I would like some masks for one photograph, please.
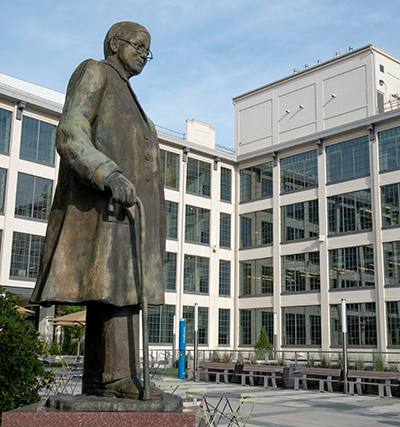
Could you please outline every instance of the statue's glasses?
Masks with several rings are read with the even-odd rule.
[[[131,45],[138,53],[140,55],[146,52],[147,58],[147,62],[149,62],[153,59],[153,55],[151,51],[147,49],[142,45],[138,45],[134,43],[124,39],[120,38],[117,39],[125,42]]]

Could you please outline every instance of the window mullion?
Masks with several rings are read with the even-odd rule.
[[[38,160],[39,143],[40,134],[40,130],[41,124],[39,120],[38,123],[38,131],[36,145],[36,159],[34,160]]]
[[[31,254],[31,249],[32,235],[29,235],[28,251],[27,264],[27,277],[29,277],[30,264]]]
[[[32,218],[34,218],[34,205],[35,201],[36,185],[36,176],[34,176],[33,183],[32,201],[31,211],[30,216]]]

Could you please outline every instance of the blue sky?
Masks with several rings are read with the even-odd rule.
[[[398,28],[398,19],[400,15],[400,2],[396,0],[276,0],[222,0],[124,0],[116,1],[68,0],[62,1],[38,0],[2,0],[0,7],[0,34],[2,41],[1,72],[64,92],[71,74],[78,64],[88,58],[103,59],[102,45],[105,34],[112,23],[129,20],[143,24],[153,36],[151,48],[155,59],[147,65],[142,74],[131,79],[131,83],[149,117],[158,125],[184,133],[186,119],[194,118],[210,124],[216,129],[216,142],[230,147],[234,146],[234,109],[231,98],[291,74],[294,68],[303,69],[305,64],[315,65],[318,59],[330,60],[336,51],[346,53],[350,44],[356,48],[372,43],[400,58],[400,44]]]

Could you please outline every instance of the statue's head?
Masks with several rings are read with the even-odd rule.
[[[129,22],[121,22],[113,25],[107,33],[104,42],[104,54],[106,59],[117,63],[123,68],[128,79],[129,78],[140,73],[148,61],[152,59],[152,55],[150,51],[150,46],[151,38],[149,33],[146,28],[137,23]]]

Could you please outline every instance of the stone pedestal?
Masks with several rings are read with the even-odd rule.
[[[161,402],[151,402],[135,401],[127,399],[103,398],[82,395],[78,396],[58,395],[44,401],[8,412],[2,414],[1,427],[19,427],[23,426],[38,427],[81,427],[85,426],[98,427],[154,427],[168,427],[172,426],[187,427],[195,427],[196,423],[195,413],[183,413],[181,397],[165,394]]]

